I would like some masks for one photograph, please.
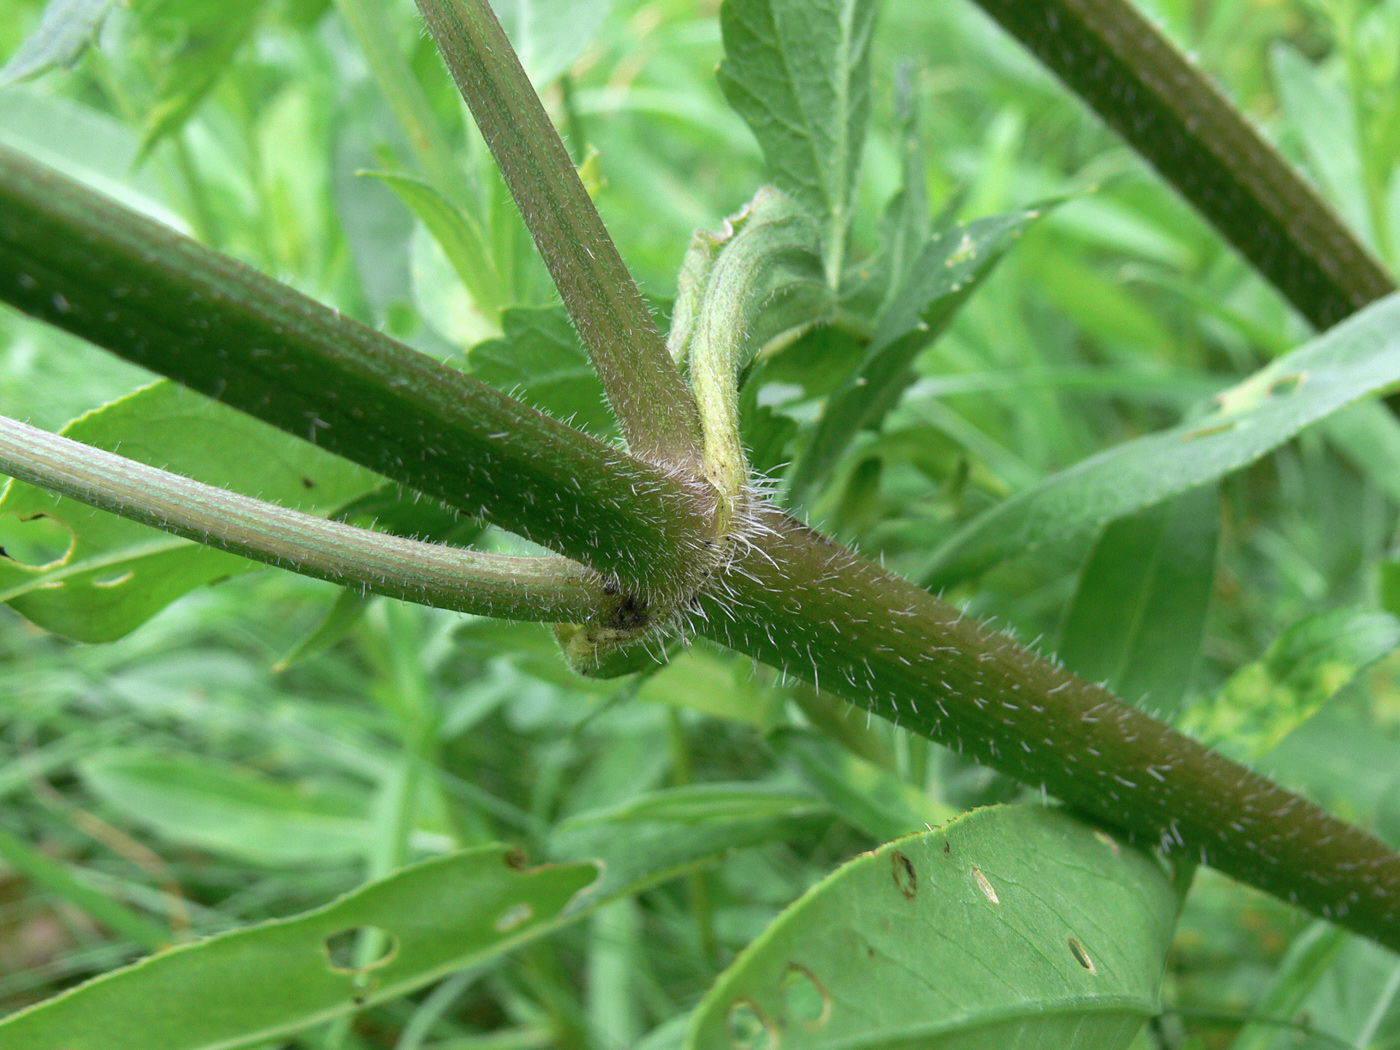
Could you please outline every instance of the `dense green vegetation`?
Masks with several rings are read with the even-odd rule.
[[[1108,1],[988,6],[1160,166],[1155,170],[972,4],[505,0],[495,8],[566,147],[557,146],[468,0],[403,0],[0,0],[0,298],[0,439],[0,601],[0,1011],[0,1048],[701,1048],[1010,1046],[1173,1048],[1400,1048],[1400,858],[1216,757],[1241,762],[1400,847],[1399,423],[1383,399],[1400,384],[1400,305],[1386,272],[1400,265],[1400,2],[1151,0],[1142,9],[1254,118],[1332,210],[1212,106],[1206,80],[1153,97],[1151,38],[1101,65],[1074,26],[1126,15]],[[1195,748],[1059,668],[1059,662],[1215,750]],[[795,525],[779,507],[863,554],[868,563]]]

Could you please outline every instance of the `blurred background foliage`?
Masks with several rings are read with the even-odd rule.
[[[698,646],[646,680],[582,681],[565,671],[546,632],[347,596],[291,574],[261,570],[192,593],[108,645],[68,643],[2,609],[0,634],[0,1010],[14,1010],[162,944],[307,909],[409,859],[501,839],[541,852],[555,824],[689,784],[742,782],[822,799],[826,816],[795,837],[729,853],[481,971],[284,1044],[311,1047],[629,1047],[678,1045],[679,1022],[724,964],[798,894],[854,852],[961,808],[1021,795],[1015,784],[738,657]],[[408,0],[379,7],[360,0],[140,0],[112,7],[68,69],[18,68],[43,6],[33,0],[0,0],[0,52],[23,77],[0,88],[0,139],[422,349],[608,434],[609,428],[539,261]],[[1061,196],[928,351],[896,411],[852,446],[812,503],[813,520],[893,567],[916,573],[932,547],[981,510],[1103,447],[1186,419],[1212,395],[1308,337],[1306,325],[1094,117],[966,0],[890,0],[875,40],[872,117],[854,236],[857,257],[876,248],[880,215],[903,177],[894,80],[906,62],[923,124],[924,177],[932,211],[966,220]],[[1400,613],[1400,562],[1395,559],[1400,427],[1373,405],[1341,413],[1213,489],[1090,535],[1042,545],[947,593],[1213,739],[1249,736],[1243,757],[1400,845],[1400,665],[1384,611]],[[717,87],[718,5],[707,0],[512,0],[498,5],[626,260],[663,313],[692,229],[718,226],[764,178],[760,151]],[[1400,0],[1145,0],[1144,6],[1260,123],[1392,269],[1400,267]],[[1186,906],[1169,966],[1165,1014],[1140,1037],[1142,1047],[1400,1046],[1400,959],[1340,935],[1299,964],[1301,915],[1204,871]],[[51,430],[153,378],[61,333],[0,309],[0,406]],[[838,337],[818,331],[769,360],[749,381],[748,437],[776,469],[855,358]],[[12,554],[67,542],[0,519],[0,542]],[[1105,614],[1142,620],[1122,652],[1099,644]],[[1266,997],[1293,1028],[1246,1026]],[[487,530],[477,545],[510,549],[514,541]],[[502,330],[530,359],[502,352]]]

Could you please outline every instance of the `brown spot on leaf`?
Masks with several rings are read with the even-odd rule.
[[[918,887],[917,873],[913,864],[906,854],[898,850],[894,850],[891,854],[892,874],[895,885],[906,899],[911,900],[916,896]]]

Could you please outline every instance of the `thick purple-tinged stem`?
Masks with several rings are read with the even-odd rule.
[[[1211,866],[1388,946],[1400,950],[1400,855],[1367,833],[1193,740],[944,602],[774,510],[765,510],[748,549],[702,602],[695,628],[717,641],[756,656],[1015,777],[1147,842],[1204,856]]]

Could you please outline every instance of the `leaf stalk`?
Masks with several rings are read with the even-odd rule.
[[[540,621],[606,618],[618,603],[602,575],[566,558],[552,556],[522,557],[488,554],[451,546],[427,543],[347,525],[251,498],[166,471],[0,416],[0,472],[173,534],[304,575],[405,600],[487,616]]]

